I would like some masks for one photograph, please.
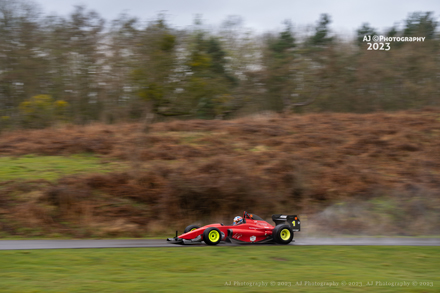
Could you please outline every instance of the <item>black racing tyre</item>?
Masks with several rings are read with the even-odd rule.
[[[276,243],[281,244],[288,244],[292,241],[294,234],[290,226],[285,224],[280,224],[282,225],[277,225],[273,230],[273,238]]]
[[[218,229],[214,227],[212,227],[205,229],[205,231],[203,233],[203,241],[208,245],[216,245],[221,241],[222,235],[219,229]]]
[[[197,226],[198,225],[190,225],[186,227],[184,231],[184,233],[191,232],[189,231],[195,230],[201,227]]]

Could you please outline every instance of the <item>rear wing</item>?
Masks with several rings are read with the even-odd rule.
[[[290,215],[274,214],[273,216],[272,214],[272,219],[276,224],[277,225],[283,224],[287,224],[291,226],[293,232],[299,232],[300,230],[300,221],[297,215]]]

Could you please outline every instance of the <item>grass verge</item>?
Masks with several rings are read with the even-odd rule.
[[[336,292],[438,292],[440,287],[440,278],[437,271],[440,266],[440,249],[436,247],[386,247],[382,246],[370,247],[366,246],[356,247],[336,246],[318,247],[242,246],[235,247],[105,249],[5,251],[0,251],[0,292],[248,292],[320,292],[324,290]],[[324,282],[334,282],[331,287]]]

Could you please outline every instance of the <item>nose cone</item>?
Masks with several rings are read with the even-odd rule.
[[[190,231],[179,236],[179,238],[188,240],[193,239],[202,234],[205,229],[206,228],[198,228],[198,229]]]

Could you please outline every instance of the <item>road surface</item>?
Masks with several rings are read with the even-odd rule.
[[[208,246],[204,244],[178,245],[169,243],[165,240],[155,239],[113,239],[111,240],[0,240],[0,250],[56,249],[102,248],[127,248],[142,247],[146,248],[151,247],[168,247],[172,248],[181,247],[204,247]],[[304,245],[359,245],[382,245],[413,246],[440,246],[440,238],[397,238],[351,237],[338,237],[336,238],[297,238],[289,246]],[[221,243],[220,246],[235,246],[234,244],[226,243]],[[249,244],[250,246],[259,244]]]

